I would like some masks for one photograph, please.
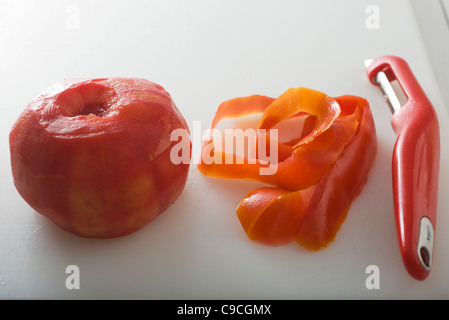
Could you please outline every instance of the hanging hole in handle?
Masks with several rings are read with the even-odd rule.
[[[421,261],[426,269],[430,269],[430,267],[431,259],[429,249],[428,251],[427,247],[421,247],[419,251],[421,259]]]
[[[433,249],[435,232],[432,223],[428,217],[422,217],[420,223],[420,228],[418,241],[417,248],[417,252],[418,258],[423,268],[429,271],[431,267],[432,261]]]

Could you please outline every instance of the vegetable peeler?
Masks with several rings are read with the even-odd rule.
[[[436,113],[431,103],[412,72],[407,62],[401,58],[394,56],[385,56],[372,60],[365,60],[366,72],[371,83],[380,87],[392,112],[391,125],[397,137],[393,152],[392,164],[394,208],[397,233],[402,259],[406,269],[411,276],[418,280],[426,279],[431,269],[434,247],[437,210],[440,151],[439,122]],[[407,99],[405,104],[401,105],[392,85],[396,79]]]

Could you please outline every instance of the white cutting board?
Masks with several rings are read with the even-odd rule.
[[[349,298],[376,299],[449,298],[449,218],[448,115],[430,67],[424,46],[408,1],[375,1],[379,12],[379,28],[369,29],[366,23],[373,11],[365,12],[374,1],[225,0],[150,1],[0,1],[0,136],[0,298],[42,298],[219,299],[264,298],[268,299]],[[336,239],[329,248],[315,253],[308,252],[294,244],[271,248],[248,240],[237,219],[235,209],[241,198],[260,184],[237,181],[224,181],[203,176],[192,166],[185,190],[176,203],[147,227],[129,236],[111,240],[83,239],[63,231],[29,208],[14,189],[10,171],[8,137],[10,128],[25,105],[48,86],[64,78],[110,76],[142,77],[161,84],[171,94],[190,126],[198,120],[206,131],[219,104],[226,99],[253,94],[262,94],[276,97],[291,87],[306,86],[334,96],[346,94],[361,95],[369,100],[377,126],[379,149],[368,183],[353,205]],[[395,138],[390,126],[390,112],[379,90],[370,85],[364,71],[363,60],[388,54],[398,55],[407,60],[436,109],[440,120],[442,145],[439,207],[433,268],[429,277],[423,283],[412,279],[403,267],[396,238],[393,211],[390,167],[392,150]],[[68,290],[66,267],[75,264],[79,269],[80,288]],[[368,289],[366,268],[372,264],[380,268],[379,289]]]

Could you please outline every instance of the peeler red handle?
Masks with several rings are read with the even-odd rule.
[[[437,210],[440,151],[439,125],[436,113],[431,103],[413,74],[407,62],[396,56],[385,56],[374,60],[367,69],[368,77],[373,84],[378,85],[375,80],[376,75],[380,72],[384,73],[390,82],[396,80],[400,85],[408,100],[402,107],[394,112],[391,121],[392,127],[397,136],[392,158],[393,190],[396,225],[399,243],[404,264],[410,275],[419,280],[424,280],[429,274],[432,260],[435,232]]]

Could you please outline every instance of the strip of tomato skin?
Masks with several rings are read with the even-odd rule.
[[[343,96],[336,99],[340,104],[348,109],[356,108],[355,113],[361,113],[361,121],[358,131],[351,140],[343,153],[326,176],[320,181],[316,188],[316,193],[310,203],[312,210],[305,216],[295,242],[311,251],[317,251],[327,247],[333,241],[346,218],[351,205],[361,192],[367,181],[369,173],[377,153],[377,144],[376,131],[373,118],[367,101],[359,97],[351,96]]]
[[[329,169],[331,164],[336,160],[355,127],[347,126],[347,124],[339,125],[339,121],[333,126],[341,111],[340,107],[334,99],[318,91],[300,87],[296,89],[290,89],[280,97],[276,99],[256,95],[231,99],[222,103],[219,107],[211,126],[212,131],[222,121],[229,118],[234,118],[255,113],[263,113],[258,129],[270,129],[284,119],[294,116],[302,112],[307,112],[317,117],[313,129],[309,122],[305,130],[311,132],[292,147],[284,143],[278,143],[278,171],[272,175],[259,175],[260,169],[269,166],[257,160],[252,164],[247,158],[239,159],[244,164],[239,164],[238,157],[215,150],[211,139],[203,145],[202,151],[210,154],[202,154],[198,168],[201,173],[214,177],[253,180],[258,181],[284,188],[297,190],[306,188],[316,183],[323,174]],[[215,159],[210,163],[206,163],[202,160],[213,157]],[[270,139],[266,137],[266,142],[274,143]],[[271,149],[267,146],[267,150]]]
[[[264,187],[252,191],[241,201],[236,211],[237,215],[242,226],[250,239],[257,242],[272,246],[276,246],[292,242],[296,238],[301,226],[302,221],[308,210],[308,203],[311,197],[314,193],[314,187],[304,190],[293,192],[291,190],[273,187]]]
[[[253,191],[244,198],[237,209],[237,213],[242,224],[250,239],[269,245],[278,245],[288,242],[294,237],[297,229],[296,241],[308,249],[314,251],[326,247],[334,238],[345,218],[352,202],[361,191],[366,179],[377,149],[374,123],[370,112],[368,103],[365,99],[353,96],[343,96],[335,99],[342,107],[341,114],[333,121],[333,125],[313,139],[318,141],[317,146],[325,154],[329,145],[324,138],[339,126],[345,129],[352,128],[341,142],[341,148],[336,148],[334,158],[350,159],[354,157],[362,161],[363,172],[358,172],[359,163],[352,163],[354,171],[349,173],[357,182],[346,184],[337,178],[345,180],[344,173],[341,177],[333,171],[340,167],[329,160],[327,163],[329,170],[324,170],[318,177],[318,182],[305,190],[307,186],[289,185],[286,189],[270,188],[264,188]],[[205,168],[205,174],[220,177],[228,177],[244,179],[250,177],[259,177],[257,165],[236,165],[235,161],[228,165],[224,164]],[[292,177],[292,181],[301,180],[297,177],[305,178],[300,172],[292,169],[296,162],[293,156],[290,163],[286,162],[280,165],[284,165],[287,170],[284,178],[279,179],[280,174],[264,177],[264,182],[270,181],[274,185],[285,187],[281,182],[288,177]],[[294,153],[299,152],[314,144],[303,139],[295,148]],[[343,192],[342,202],[334,203],[338,197],[334,197],[332,190],[339,190]],[[346,148],[347,145],[358,145],[362,148]],[[304,173],[308,171],[313,171],[313,167],[309,167]],[[338,163],[343,165],[345,162],[339,159]],[[221,152],[223,159],[227,156]],[[337,205],[334,211],[332,205]],[[361,135],[367,139],[357,137]],[[364,125],[364,129],[359,128]]]
[[[358,122],[355,118],[362,117],[358,130],[351,137],[343,153],[328,172],[324,174],[317,184],[306,189],[296,191],[278,188],[262,188],[252,191],[242,200],[237,209],[237,214],[244,229],[250,239],[268,245],[276,246],[290,242],[295,238],[296,242],[310,251],[316,251],[327,247],[334,239],[346,217],[351,204],[361,191],[365,183],[376,153],[377,147],[374,123],[366,101],[358,100],[354,97],[344,97],[339,99],[348,115],[352,111],[354,115],[352,121]]]
[[[265,110],[259,123],[258,128],[268,130],[281,121],[297,114],[300,112],[305,112],[317,117],[316,126],[312,132],[298,142],[296,146],[312,141],[316,137],[328,129],[339,115],[341,111],[340,107],[334,99],[321,92],[307,88],[301,87],[289,89],[270,104]]]
[[[331,127],[309,143],[300,145],[293,150],[291,156],[284,161],[278,164],[278,169],[276,174],[264,177],[261,177],[264,182],[284,188],[292,190],[302,190],[314,185],[332,168],[332,164],[338,159],[343,151],[346,144],[357,128],[357,122],[352,119],[343,119],[337,118]]]
[[[211,125],[211,129],[213,129],[222,121],[232,118],[239,118],[250,115],[259,113],[263,113],[266,108],[276,99],[274,98],[261,95],[252,95],[250,96],[233,98],[223,102],[219,106],[216,112],[213,120]]]
[[[237,210],[237,214],[243,227],[247,233],[250,239],[265,244],[274,246],[284,244],[295,240],[300,232],[304,217],[313,216],[314,212],[320,201],[325,188],[328,188],[331,169],[336,168],[329,164],[329,168],[323,166],[323,172],[314,170],[314,168],[300,162],[298,163],[291,162],[290,165],[284,165],[285,171],[279,173],[283,175],[289,175],[293,180],[302,180],[304,176],[308,172],[313,172],[317,177],[317,182],[303,188],[293,189],[269,188],[262,188],[253,191],[242,200]],[[348,139],[340,139],[342,150],[354,133],[358,123],[354,118],[347,123],[343,122],[342,127],[349,127],[348,132]],[[323,221],[326,225],[331,225],[333,221]],[[293,165],[301,173],[295,173]],[[326,150],[326,144],[323,144],[323,150]],[[303,156],[308,156],[306,151]],[[335,126],[329,129],[330,132]],[[314,165],[312,160],[310,165]],[[336,155],[340,156],[340,152]],[[272,177],[279,176],[277,174]],[[282,175],[281,178],[286,179]]]
[[[210,152],[216,157],[212,163],[206,164],[202,161],[198,167],[199,171],[207,175],[218,178],[228,178],[258,181],[279,187],[294,190],[304,189],[317,183],[326,172],[331,169],[331,165],[338,159],[346,144],[357,128],[358,122],[349,116],[345,117],[337,118],[331,127],[309,143],[301,145],[295,149],[284,144],[278,143],[278,147],[279,153],[290,153],[289,156],[280,155],[281,160],[277,165],[277,171],[271,175],[260,175],[260,169],[269,166],[266,164],[256,160],[252,165],[247,158],[240,158],[235,155],[227,154],[213,149],[213,145],[209,148],[203,148],[203,152]],[[274,140],[269,143],[277,143]],[[200,158],[204,159],[205,155]]]
[[[257,175],[259,169],[255,167],[246,168],[240,165],[234,166],[238,163],[237,156],[226,154],[215,149],[213,144],[212,137],[204,142],[201,151],[201,155],[197,167],[200,172],[211,177],[222,178],[229,178],[229,175],[233,175],[237,179],[246,179],[240,169],[245,170],[251,170],[251,175]],[[255,114],[260,114],[276,99],[261,95],[252,95],[250,96],[233,98],[225,101],[220,104],[211,123],[210,130],[214,130],[219,123],[227,119],[232,119],[239,118]],[[205,163],[204,158],[213,159],[212,163]]]

